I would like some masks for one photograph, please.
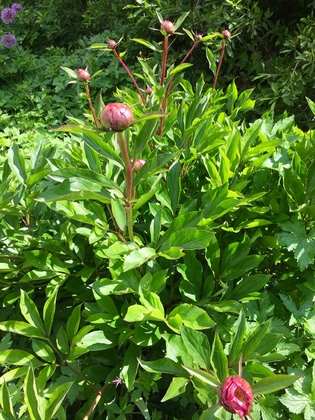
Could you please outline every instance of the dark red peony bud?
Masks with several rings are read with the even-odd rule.
[[[146,161],[147,160],[142,159],[138,159],[134,161],[133,165],[133,169],[136,173],[137,172],[145,165]]]
[[[117,42],[111,39],[111,40],[108,41],[108,48],[111,49],[115,49],[117,46],[118,45]]]
[[[175,30],[172,22],[168,20],[164,20],[166,21],[162,22],[161,27],[160,26],[161,31],[166,33],[168,35],[173,34]]]
[[[228,30],[224,30],[222,33],[222,34],[225,38],[230,39],[231,38],[231,34]]]
[[[79,80],[84,81],[86,81],[90,79],[90,75],[89,72],[83,69],[78,69],[77,73]]]
[[[122,103],[110,103],[104,107],[101,113],[100,118],[101,125],[107,130],[113,131],[115,132],[122,131],[129,127],[133,122],[133,114],[131,109],[126,105]]]
[[[226,378],[221,387],[221,403],[224,408],[231,413],[240,415],[241,420],[244,416],[248,415],[251,409],[253,401],[253,392],[251,387],[249,383],[245,380],[238,376],[230,376]]]

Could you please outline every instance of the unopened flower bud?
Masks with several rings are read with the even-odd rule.
[[[126,105],[122,103],[110,103],[104,107],[101,113],[100,118],[101,125],[107,130],[116,132],[125,130],[127,128],[133,123],[133,114],[131,109]]]
[[[133,165],[133,169],[136,173],[137,172],[145,165],[146,161],[147,160],[142,159],[138,159],[134,161]]]
[[[225,38],[230,39],[231,38],[231,34],[229,30],[224,30],[222,33],[222,34]]]
[[[84,69],[78,69],[77,73],[79,80],[84,81],[86,81],[90,79],[90,75],[89,72]]]
[[[253,392],[252,388],[248,382],[242,378],[238,376],[230,376],[226,378],[221,387],[221,403],[224,408],[231,413],[239,415],[241,419],[245,416],[249,415],[252,406],[253,400]]]
[[[203,36],[200,34],[196,34],[196,40],[201,40]]]
[[[108,41],[108,48],[111,49],[115,49],[117,46],[118,45],[117,42],[111,39]]]
[[[173,34],[175,30],[172,22],[168,20],[164,20],[166,21],[162,22],[161,27],[160,26],[161,31],[166,33],[168,35]]]
[[[149,86],[147,86],[146,90],[147,94],[151,95],[153,93],[153,89]]]

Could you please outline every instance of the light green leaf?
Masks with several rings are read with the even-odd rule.
[[[28,322],[39,330],[40,330],[43,335],[45,335],[45,328],[42,320],[39,314],[37,307],[33,301],[30,298],[27,293],[22,289],[21,288],[20,306],[21,312],[24,317]]]
[[[55,389],[54,390],[50,396],[46,407],[45,414],[45,420],[49,420],[53,419],[57,411],[61,405],[64,399],[68,393],[70,389],[73,384],[73,382],[67,382],[60,385]]]
[[[188,378],[188,375],[180,364],[166,357],[165,358],[156,360],[154,361],[149,361],[139,360],[140,366],[148,372],[155,373],[167,373],[176,376],[184,377]]]
[[[211,351],[211,363],[213,370],[216,375],[217,378],[222,382],[227,378],[229,374],[228,361],[226,354],[224,352],[223,345],[220,339],[218,332],[216,332],[213,345]]]
[[[31,420],[41,420],[44,418],[43,413],[43,403],[42,399],[39,395],[38,389],[37,389],[35,377],[34,372],[32,367],[29,367],[24,383],[24,387],[25,391],[24,396],[27,407]]]
[[[290,375],[281,374],[277,375],[274,375],[266,377],[254,384],[253,389],[254,394],[264,394],[273,393],[277,391],[288,387],[298,380],[303,375]]]
[[[117,199],[111,199],[111,207],[114,218],[117,224],[117,225],[121,231],[125,231],[124,230],[126,226],[126,212],[124,207],[122,203],[119,199],[115,198]]]
[[[33,350],[39,358],[40,358],[50,363],[54,363],[56,362],[56,358],[54,353],[50,346],[46,343],[40,340],[33,339],[32,342],[32,346]]]
[[[208,339],[206,335],[199,331],[195,331],[194,329],[181,325],[180,330],[181,336],[188,353],[190,354],[193,359],[194,363],[196,363],[201,368],[209,370],[210,366],[210,347]]]
[[[149,42],[143,39],[139,38],[132,38],[131,40],[141,44],[154,51],[160,51],[160,49],[156,47],[156,46]]]
[[[51,329],[53,324],[56,307],[56,303],[58,290],[58,287],[55,287],[53,291],[45,302],[43,310],[43,317],[45,329],[47,337],[49,337],[51,332]]]
[[[142,265],[156,256],[156,254],[154,249],[149,247],[145,247],[137,250],[132,251],[125,259],[123,266],[123,271],[125,272],[138,267]]]
[[[81,319],[81,305],[80,305],[73,309],[73,310],[67,322],[66,329],[67,334],[68,338],[71,343],[73,339],[78,332],[79,327]]]
[[[191,375],[197,378],[203,382],[206,383],[214,388],[220,387],[221,383],[215,376],[209,373],[199,369],[185,366],[182,367]]]
[[[305,270],[308,266],[314,262],[315,250],[315,229],[313,229],[309,232],[306,232],[305,227],[302,221],[297,219],[293,219],[292,221],[287,221],[278,224],[282,228],[283,232],[277,234],[278,239],[281,246],[285,246],[289,251],[293,251],[296,260],[301,271]]]
[[[29,337],[45,339],[46,338],[44,334],[39,330],[35,327],[25,322],[19,321],[15,321],[9,320],[11,321],[2,321],[0,324],[0,330],[8,332],[12,332],[18,334]]]
[[[178,377],[174,377],[166,392],[166,393],[160,402],[164,402],[177,396],[185,392],[187,384],[188,384],[189,380],[186,378]]]

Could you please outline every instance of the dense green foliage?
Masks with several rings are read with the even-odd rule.
[[[238,419],[220,406],[220,385],[228,375],[241,375],[251,386],[255,395],[251,419],[312,420],[315,416],[314,388],[315,356],[314,264],[315,246],[315,133],[312,122],[315,109],[312,93],[314,19],[306,1],[300,1],[300,8],[284,15],[281,7],[265,0],[254,5],[249,1],[163,1],[149,2],[70,1],[42,2],[26,1],[12,30],[19,42],[16,48],[2,49],[1,61],[0,178],[0,419],[71,419]],[[105,103],[116,101],[125,103],[132,109],[135,121],[125,132],[104,131],[98,121]],[[106,42],[110,39],[120,40],[117,51],[136,77],[136,88]],[[159,30],[161,17],[177,21],[175,34],[168,37]],[[76,69],[87,67],[92,77],[86,81],[78,80]],[[229,29],[233,37],[225,40],[220,31]],[[286,29],[287,24],[295,25],[296,34]],[[218,63],[225,51],[220,73]]]

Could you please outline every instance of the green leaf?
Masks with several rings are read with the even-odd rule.
[[[7,383],[11,381],[15,381],[18,379],[25,377],[28,371],[29,367],[30,366],[24,366],[14,369],[12,369],[5,373],[0,377],[0,385],[1,385],[5,382]]]
[[[149,361],[139,360],[139,362],[142,368],[151,373],[165,373],[170,374],[176,376],[185,377],[187,378],[188,376],[183,368],[180,364],[166,357],[165,358],[156,360],[154,361]]]
[[[130,343],[127,349],[124,354],[123,367],[120,374],[123,379],[126,386],[130,392],[133,388],[134,384],[138,370],[139,363],[139,359],[141,356],[141,348],[133,343]]]
[[[37,199],[39,201],[46,201],[75,200],[79,201],[84,200],[95,200],[106,204],[110,203],[111,199],[111,194],[107,191],[102,188],[99,184],[86,180],[78,178],[71,178],[64,180],[60,185],[53,186],[42,193]]]
[[[218,332],[216,332],[211,352],[211,364],[214,372],[220,381],[222,382],[228,377],[229,373],[228,364],[228,360],[226,355],[224,352],[223,346],[219,336]]]
[[[201,368],[209,370],[210,366],[210,347],[208,339],[206,335],[199,331],[195,331],[194,329],[184,326],[180,326],[180,331],[183,342],[188,352],[193,359],[194,363],[196,363]]]
[[[156,47],[156,46],[149,42],[143,39],[139,38],[132,38],[131,40],[141,44],[154,51],[160,51],[160,49]]]
[[[43,363],[37,359],[34,355],[23,350],[9,349],[0,352],[0,364],[3,365],[11,365],[22,366],[26,365],[28,366],[32,365],[35,367],[42,365]]]
[[[185,392],[186,391],[186,387],[189,381],[187,378],[178,377],[174,377],[171,382],[164,396],[161,401],[162,402],[168,401],[170,399],[174,398],[179,395]]]
[[[45,420],[49,420],[53,419],[55,415],[69,391],[73,384],[73,382],[65,382],[54,389],[54,390],[51,394],[47,403],[46,409],[45,412]]]
[[[224,408],[220,405],[217,404],[206,410],[202,413],[199,420],[222,420],[222,413],[224,410]]]
[[[9,320],[11,321],[2,321],[0,324],[0,330],[8,332],[12,332],[18,334],[28,337],[45,339],[46,337],[45,336],[40,330],[33,326],[25,322],[19,321],[15,321]]]
[[[253,389],[254,394],[265,394],[272,393],[290,386],[291,385],[300,378],[303,376],[301,375],[290,375],[281,374],[277,375],[274,375],[266,377],[254,384]]]
[[[67,322],[66,329],[67,335],[70,342],[72,343],[73,338],[75,337],[78,332],[81,319],[81,305],[80,305],[73,309],[73,310]]]
[[[52,363],[52,364],[56,362],[56,358],[54,353],[51,347],[46,343],[40,340],[33,339],[32,342],[32,347],[37,356],[47,362]]]
[[[187,68],[192,66],[192,64],[190,63],[185,63],[181,64],[177,66],[169,72],[169,75],[173,75],[178,73],[186,69]]]
[[[178,206],[181,190],[181,165],[179,160],[176,160],[171,166],[167,174],[167,180],[166,178],[167,186],[171,202],[172,209],[174,214],[175,214]]]
[[[152,248],[148,247],[144,247],[137,250],[133,250],[125,259],[123,266],[123,271],[125,272],[138,267],[142,265],[156,256],[155,250]]]
[[[22,289],[21,288],[20,306],[21,312],[24,317],[28,322],[39,330],[40,330],[43,335],[45,335],[45,328],[42,320],[39,314],[37,307],[33,301],[30,298],[26,292]]]
[[[32,367],[29,367],[27,374],[25,378],[24,384],[25,394],[24,392],[25,401],[31,420],[41,420],[44,418],[43,413],[43,406],[42,399],[39,395],[38,389],[37,389],[35,377],[34,372]]]
[[[74,133],[80,133],[84,135],[84,141],[94,150],[111,161],[116,165],[122,169],[124,168],[123,163],[119,155],[109,146],[108,141],[111,137],[112,133],[106,133],[102,130],[94,129],[85,126],[79,125],[70,124],[59,127],[56,131],[60,131]],[[102,133],[105,138],[105,140],[97,134]]]
[[[6,382],[5,381],[1,387],[0,394],[1,413],[0,416],[4,414],[5,414],[5,420],[12,420],[16,419],[10,394],[8,387]]]
[[[43,310],[43,317],[45,329],[47,337],[51,336],[50,335],[54,319],[55,312],[56,308],[56,303],[58,291],[58,287],[55,287],[53,291],[45,302]]]
[[[243,348],[242,356],[244,361],[250,360],[250,359],[255,351],[259,346],[262,341],[265,337],[268,331],[269,327],[269,323],[267,323],[263,325],[256,328],[255,330],[244,343]]]
[[[60,68],[66,72],[69,76],[75,79],[78,79],[78,75],[77,72],[76,72],[73,70],[67,67],[60,66]]]
[[[244,298],[249,297],[251,293],[256,292],[263,288],[267,283],[271,277],[270,275],[257,274],[247,276],[240,281],[229,296],[229,299],[232,299],[238,301]]]
[[[93,331],[85,335],[77,344],[78,347],[86,349],[89,351],[101,351],[110,348],[114,347],[117,341],[117,336],[107,331],[103,331],[99,330],[100,331]]]
[[[180,333],[180,327],[183,323],[186,326],[196,330],[200,330],[212,328],[215,326],[215,322],[209,316],[206,311],[194,305],[185,303],[179,305],[170,312],[167,319],[167,323],[175,332]]]
[[[232,343],[229,354],[229,366],[232,367],[238,364],[241,355],[243,343],[243,341],[246,329],[245,316],[243,309],[240,312],[239,317],[237,323],[237,328],[236,333],[232,342]]]
[[[195,377],[214,388],[220,387],[221,386],[221,382],[213,375],[209,373],[199,369],[185,366],[182,367],[191,375]]]
[[[10,148],[7,153],[8,158],[8,162],[12,171],[16,176],[18,179],[22,184],[26,184],[27,178],[27,173],[26,171],[24,158],[21,155],[18,147],[16,143],[13,143],[13,144]]]
[[[310,230],[310,232],[306,232],[305,226],[301,220],[295,218],[290,221],[279,223],[279,225],[284,232],[276,234],[278,238],[280,246],[285,246],[289,251],[293,251],[296,260],[301,271],[305,270],[308,266],[314,262],[315,250],[315,229]]]
[[[304,183],[293,170],[292,168],[288,169],[284,168],[283,171],[283,185],[286,192],[293,201],[295,202],[296,206],[300,206],[308,202],[307,200]]]
[[[184,21],[190,13],[190,11],[183,13],[177,20],[174,25],[174,30],[177,31]]]

